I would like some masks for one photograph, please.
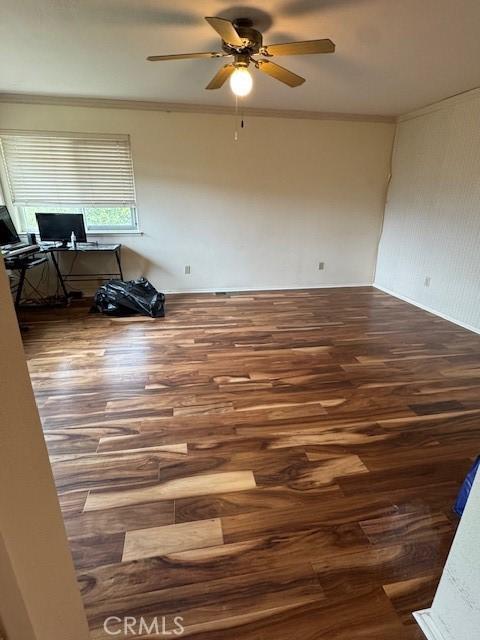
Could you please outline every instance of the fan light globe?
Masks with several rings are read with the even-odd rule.
[[[244,97],[248,95],[252,89],[253,83],[251,75],[247,68],[243,67],[237,67],[233,73],[230,77],[230,86],[232,91],[236,96],[240,97]]]

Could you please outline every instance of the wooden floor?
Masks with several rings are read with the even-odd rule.
[[[409,613],[429,605],[457,525],[451,509],[459,484],[480,448],[480,337],[371,288],[168,296],[166,319],[110,319],[90,314],[82,302],[65,311],[31,312],[24,341],[67,530],[93,638],[109,638],[102,626],[107,616],[166,617],[166,630],[175,628],[174,616],[182,616],[186,635],[200,639],[277,640],[418,640],[422,637]]]

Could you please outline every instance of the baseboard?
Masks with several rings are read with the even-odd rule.
[[[372,286],[381,291],[419,308],[470,331],[480,335],[480,328],[477,328],[436,310],[426,305],[424,305],[414,300],[383,287],[375,283]]]
[[[339,284],[317,285],[305,285],[278,287],[280,286],[237,287],[198,288],[180,289],[165,289],[155,284],[156,288],[166,294],[185,294],[208,293],[263,292],[261,291],[285,291],[290,290],[295,291],[304,290],[352,288],[369,287],[374,285],[370,282],[366,283],[355,283]],[[98,287],[90,288],[84,287],[82,289],[84,297],[93,297]]]
[[[337,288],[371,287],[374,285],[370,282],[365,283],[354,283],[338,284],[316,285],[303,285],[275,286],[238,287],[197,288],[187,289],[162,289],[163,292],[167,294],[188,293],[219,293],[224,292],[228,293],[239,292],[281,291],[290,290],[301,290],[326,289]]]
[[[414,618],[428,640],[445,640],[444,636],[440,632],[434,621],[431,613],[431,609],[425,609],[413,613]]]

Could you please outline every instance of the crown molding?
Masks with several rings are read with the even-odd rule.
[[[400,116],[397,119],[399,123],[407,121],[445,109],[451,108],[453,106],[467,102],[471,100],[478,99],[480,98],[480,88],[474,88],[469,90],[456,94],[421,108]]]
[[[183,113],[193,113],[223,115],[231,115],[235,113],[235,107],[180,103],[94,98],[59,96],[50,96],[34,94],[10,93],[0,93],[0,103],[26,104],[41,105],[98,108],[138,110]],[[244,108],[244,114],[249,116],[260,117],[300,119],[390,123],[396,123],[396,117],[390,116],[312,111],[249,108]]]

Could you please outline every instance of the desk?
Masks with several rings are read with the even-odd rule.
[[[43,256],[38,257],[38,254],[21,255],[8,258],[8,255],[4,256],[5,264],[6,269],[19,272],[19,278],[18,282],[12,290],[12,293],[15,293],[15,308],[18,308],[20,304],[27,271],[47,262],[47,257]]]
[[[71,282],[104,279],[118,279],[123,280],[123,274],[121,262],[121,244],[78,244],[75,248],[68,246],[66,247],[42,245],[40,251],[51,255],[52,261],[62,290],[65,297],[68,298],[66,283]],[[59,255],[64,253],[75,254],[87,254],[100,253],[105,255],[109,255],[115,258],[116,264],[118,270],[112,273],[89,273],[85,274],[77,273],[72,273],[64,274],[61,270],[59,260]]]

